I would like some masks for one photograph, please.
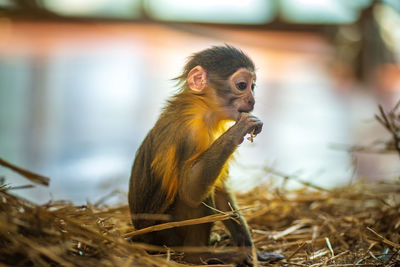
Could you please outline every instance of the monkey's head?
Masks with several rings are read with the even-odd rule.
[[[216,102],[220,115],[226,119],[236,120],[241,112],[252,112],[255,103],[254,94],[254,90],[256,77],[254,64],[250,58],[240,50],[228,45],[223,46],[216,46],[196,53],[190,57],[184,68],[182,75],[176,78],[179,82],[183,84],[182,89],[191,91],[196,94],[210,96]]]

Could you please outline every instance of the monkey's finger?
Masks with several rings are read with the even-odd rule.
[[[258,134],[262,131],[263,123],[259,121],[259,123],[258,121],[252,129],[253,133],[253,135],[257,135]]]
[[[238,117],[236,121],[237,122],[238,122],[249,120],[247,119],[253,116],[248,113],[244,112],[240,112]]]
[[[255,125],[255,127],[252,127],[251,130],[252,130],[254,129],[253,135],[254,133],[255,135],[260,133],[262,129],[263,123],[262,121],[255,116],[253,115],[249,115],[249,117],[248,117],[253,125]]]

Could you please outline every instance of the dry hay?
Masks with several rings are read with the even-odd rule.
[[[240,197],[242,203],[256,207],[254,211],[245,215],[253,230],[253,238],[258,249],[280,252],[285,255],[289,266],[399,266],[400,262],[400,182],[394,183],[369,183],[361,181],[352,185],[329,191],[320,191],[305,189],[290,192],[278,190],[272,193],[265,188],[258,188],[249,194]],[[278,265],[286,265],[282,263]]]
[[[286,259],[275,266],[400,266],[400,181],[389,183],[369,183],[361,181],[348,186],[330,191],[308,185],[300,190],[288,191],[283,188],[259,187],[248,193],[237,196],[243,213],[250,225],[256,247],[260,250],[285,254]],[[0,261],[5,266],[184,266],[173,260],[183,251],[190,250],[195,248],[158,248],[146,245],[127,242],[123,237],[167,228],[227,219],[236,212],[231,212],[183,222],[168,223],[136,232],[132,228],[127,205],[109,207],[99,204],[89,204],[82,206],[75,206],[68,202],[57,201],[42,205],[33,204],[12,194],[13,189],[3,184],[0,188]],[[222,250],[226,245],[226,241],[222,241],[210,250]],[[150,255],[145,251],[163,250],[162,254]],[[220,233],[225,233],[219,222],[214,229]],[[35,174],[19,172],[29,178]],[[267,266],[268,264],[259,262],[257,266]]]

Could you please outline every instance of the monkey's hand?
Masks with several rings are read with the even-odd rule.
[[[240,142],[238,143],[242,143],[245,135],[250,134],[254,137],[255,135],[259,134],[262,130],[263,124],[261,120],[260,120],[255,116],[251,114],[247,113],[240,113],[239,117],[234,126],[236,127],[239,132]]]
[[[285,258],[283,255],[279,254],[270,253],[266,252],[262,252],[258,250],[256,251],[257,261],[259,261],[271,264],[277,263]],[[254,263],[253,255],[251,254],[249,254],[246,260],[238,264],[237,265],[237,266],[242,267],[252,267],[254,266],[253,261]]]

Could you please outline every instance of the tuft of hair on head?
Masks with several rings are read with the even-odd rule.
[[[226,80],[230,76],[236,71],[241,68],[246,68],[253,72],[255,68],[253,61],[241,50],[236,48],[231,45],[226,44],[223,46],[214,46],[212,47],[193,54],[188,58],[181,75],[173,79],[173,80],[177,82],[177,86],[181,87],[183,89],[188,88],[187,84],[186,79],[191,69],[197,66],[201,66],[210,76],[210,74],[217,79]]]

